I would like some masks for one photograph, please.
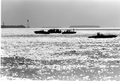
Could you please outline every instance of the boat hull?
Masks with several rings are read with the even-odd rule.
[[[75,34],[77,32],[62,32],[62,34]]]
[[[46,32],[34,31],[35,34],[51,34],[48,32]]]
[[[115,35],[108,35],[104,36],[90,36],[87,38],[114,38],[118,36]]]

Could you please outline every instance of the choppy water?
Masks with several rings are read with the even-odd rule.
[[[120,31],[118,30],[77,30],[77,33],[72,35],[53,34],[49,35],[38,35],[34,34],[34,31],[39,29],[32,28],[30,29],[2,29],[1,46],[2,53],[1,60],[2,58],[1,65],[1,74],[4,76],[16,78],[23,79],[23,78],[33,80],[55,80],[76,81],[74,80],[83,81],[94,81],[92,80],[99,81],[119,81],[120,77]],[[96,32],[100,32],[106,34],[117,34],[118,36],[117,38],[99,39],[86,38],[88,37],[88,36],[96,34]]]

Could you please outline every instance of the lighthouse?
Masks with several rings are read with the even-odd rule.
[[[27,28],[31,28],[29,26],[29,20],[27,20]]]

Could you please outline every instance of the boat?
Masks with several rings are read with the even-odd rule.
[[[47,31],[42,30],[38,31],[34,31],[35,34],[45,34],[58,33],[62,33],[61,30],[57,29],[50,29]]]
[[[97,33],[97,35],[87,37],[90,38],[114,38],[118,36],[116,35],[112,35],[108,34],[110,35],[105,35],[103,34]]]
[[[35,34],[49,34],[49,32],[42,30],[38,31],[34,31]]]
[[[73,34],[77,33],[73,30],[67,30],[63,32],[61,33],[63,34]]]
[[[49,29],[48,32],[51,33],[62,33],[61,30],[57,29]]]

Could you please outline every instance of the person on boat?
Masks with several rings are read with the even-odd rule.
[[[98,33],[97,32],[97,36],[100,36],[102,34]]]

